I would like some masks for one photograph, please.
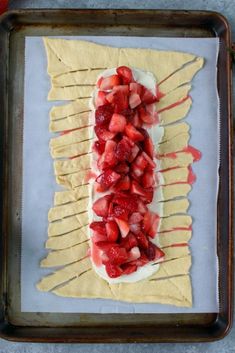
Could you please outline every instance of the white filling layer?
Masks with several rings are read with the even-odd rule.
[[[135,282],[142,280],[152,275],[158,271],[160,265],[153,261],[143,266],[138,268],[137,271],[128,275],[123,275],[117,278],[110,278],[107,274],[104,265],[97,267],[93,261],[91,256],[91,261],[94,269],[99,276],[107,281],[108,283]],[[136,82],[137,82],[147,87],[154,95],[156,90],[156,81],[153,74],[149,72],[145,72],[141,70],[137,69],[132,69],[133,76]],[[91,194],[89,198],[88,215],[89,213],[89,224],[93,221],[99,221],[100,219],[92,210],[92,206],[95,201],[100,197],[105,195],[105,193],[96,193],[93,186],[94,184],[94,179],[89,183],[91,183]],[[163,206],[161,202],[158,202],[159,198],[162,199],[162,195],[161,188],[159,188],[158,193],[154,193],[153,201],[149,204],[148,203],[148,208],[161,216],[163,213]],[[164,128],[158,125],[155,125],[147,129],[148,132],[154,143],[158,144],[161,140],[164,134]],[[107,77],[111,75],[116,74],[116,69],[114,68],[112,69],[108,69],[98,76],[97,81],[101,77]],[[92,95],[89,106],[94,113],[95,110],[95,105],[94,103],[98,90],[99,89],[95,88]],[[96,162],[94,159],[92,165],[92,169],[98,176],[100,173],[96,166]],[[157,236],[155,239],[151,239],[152,242],[158,246],[160,246],[159,241]],[[154,159],[157,164],[159,168],[159,160]],[[92,235],[89,227],[89,237],[91,238]],[[159,223],[158,230],[160,226],[160,221]],[[93,159],[95,156],[93,153]],[[92,242],[90,245],[92,246]]]

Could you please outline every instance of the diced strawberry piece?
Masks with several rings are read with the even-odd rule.
[[[116,242],[118,238],[119,233],[119,229],[115,221],[110,221],[106,223],[105,226],[107,236],[107,240],[111,242]]]
[[[127,85],[117,85],[119,86],[114,86],[113,89],[113,91],[121,91],[126,95],[130,94],[129,93],[129,86]]]
[[[139,155],[138,155],[133,164],[133,168],[137,167],[138,168],[142,170],[143,172],[146,167],[147,167],[148,163],[148,162],[143,153],[143,152]]]
[[[94,191],[98,193],[102,193],[102,192],[106,191],[106,188],[102,187],[99,183],[95,182],[94,185]]]
[[[123,138],[117,145],[116,151],[115,154],[116,158],[120,161],[126,161],[130,158],[132,150],[132,148],[128,142]]]
[[[132,264],[126,263],[122,265],[121,264],[122,271],[123,269],[122,275],[128,275],[134,272],[136,272],[137,268],[137,265],[136,264]]]
[[[139,180],[139,178],[143,175],[144,171],[140,168],[133,165],[135,164],[132,164],[132,171],[131,176],[135,179]]]
[[[93,152],[94,150],[97,154],[101,155],[104,151],[105,147],[105,141],[100,140],[99,142],[98,140],[94,142],[93,147]]]
[[[146,104],[151,104],[157,102],[158,100],[156,96],[154,96],[150,90],[143,86],[142,91],[141,98],[142,102],[144,102]]]
[[[118,247],[114,246],[116,247],[110,247],[110,248],[107,252],[106,250],[106,254],[108,258],[110,263],[118,265],[125,263],[128,259],[128,255],[126,249],[124,248]]]
[[[114,203],[126,209],[131,212],[136,212],[138,208],[138,203],[137,198],[133,195],[129,195],[125,196],[115,195],[113,199],[113,203]]]
[[[121,90],[114,90],[106,95],[106,100],[114,106],[114,110],[116,113],[120,113],[126,109],[128,108],[128,96]]]
[[[152,261],[156,259],[157,252],[157,248],[158,250],[158,256],[159,254],[161,258],[165,254],[158,248],[157,247],[156,245],[149,241],[148,247],[145,251],[146,254],[149,260]],[[161,252],[163,255],[161,256]]]
[[[147,249],[148,247],[148,243],[149,243],[147,238],[145,234],[144,233],[140,231],[139,233],[135,234],[137,241],[137,242],[139,246],[140,247],[144,249]]]
[[[131,109],[133,109],[137,107],[137,106],[141,104],[141,100],[139,95],[138,94],[133,92],[133,93],[130,94],[129,99],[129,105]]]
[[[96,84],[97,87],[100,88],[101,83],[103,79],[102,75],[98,80]]]
[[[97,242],[96,245],[97,247],[105,252],[109,251],[110,249],[115,247],[119,247],[119,245],[117,243],[104,241],[99,241],[101,242]]]
[[[125,134],[134,142],[142,141],[144,138],[142,134],[131,124],[127,124],[125,128]]]
[[[127,164],[128,163],[123,162],[119,163],[117,166],[116,164],[115,171],[118,173],[122,174],[126,174],[128,173],[130,168],[129,167]]]
[[[119,114],[115,114],[117,113],[113,114],[109,125],[109,130],[114,133],[123,132],[125,128],[127,121],[126,123],[126,119],[123,115]]]
[[[136,223],[134,224],[130,224],[130,230],[133,234],[137,234],[141,231],[141,227],[140,223]]]
[[[134,81],[131,69],[129,67],[123,66],[121,66],[116,69],[117,74],[121,77],[123,84],[128,84]]]
[[[155,116],[147,112],[143,107],[139,107],[138,111],[140,118],[143,122],[148,124],[152,124],[156,122],[156,120]]]
[[[113,195],[106,195],[102,197],[95,201],[92,207],[92,208],[96,215],[102,217],[106,217],[108,214],[109,204],[111,200],[112,196]]]
[[[135,236],[135,235],[130,232],[129,232],[127,236],[126,237],[121,239],[120,246],[122,247],[126,247],[124,248],[128,251],[132,248],[137,246],[138,244],[137,240]]]
[[[101,126],[96,126],[94,127],[95,131],[95,132],[98,138],[104,141],[110,140],[114,138],[115,134],[115,133],[108,131],[105,127]]]
[[[91,228],[91,229],[101,234],[106,235],[105,224],[105,222],[99,221],[95,221],[93,222],[88,226]]]
[[[115,220],[119,227],[121,234],[121,235],[123,238],[126,237],[130,230],[130,228],[128,222],[124,221],[124,220],[119,218],[115,218]]]
[[[153,190],[151,188],[147,189],[142,188],[137,182],[133,180],[132,183],[131,188],[131,192],[135,194],[140,195],[143,199],[144,200],[149,203],[152,201],[153,195]]]
[[[109,104],[105,105],[102,105],[97,108],[95,112],[95,119],[96,125],[104,125],[109,123],[113,114],[113,107]]]
[[[107,102],[106,97],[107,93],[103,91],[98,91],[95,101],[95,104],[96,108],[100,106],[104,106],[104,105],[108,104],[108,100]]]
[[[108,140],[106,143],[104,153],[104,162],[105,162],[110,166],[114,166],[116,163],[117,162],[116,157],[116,150],[117,146],[116,142],[112,140]]]
[[[147,210],[147,207],[141,199],[139,199],[138,202],[138,212],[143,215],[147,212],[148,208]]]
[[[104,152],[98,159],[97,161],[97,165],[99,170],[103,170],[109,167],[109,165],[106,161],[105,163],[105,155]]]
[[[153,168],[157,167],[156,166],[155,162],[151,159],[147,153],[143,152],[142,151],[142,155],[150,166]]]
[[[118,205],[114,205],[116,206],[113,206],[113,210],[111,214],[110,215],[114,216],[116,218],[122,219],[126,221],[128,220],[129,210],[125,209],[122,207]]]
[[[116,173],[116,172],[111,169],[106,169],[102,174],[97,177],[96,182],[98,182],[103,188],[107,189],[114,185],[120,178],[120,175]]]
[[[137,110],[133,116],[132,118],[131,116],[131,120],[130,120],[133,126],[137,128],[141,128],[142,124],[142,122],[139,117]]]
[[[145,189],[146,188],[154,187],[155,183],[154,176],[154,172],[153,170],[151,171],[146,171],[142,177],[141,182],[142,180],[142,185]]]
[[[119,277],[123,274],[123,270],[118,266],[110,263],[107,263],[105,266],[106,271],[109,277],[111,278],[115,278]]]
[[[128,157],[128,162],[132,163],[134,159],[135,159],[138,154],[140,149],[139,148],[136,144],[132,147],[131,152],[129,158]]]
[[[165,254],[160,248],[156,246],[155,249],[155,260],[157,260],[161,258],[164,258]]]
[[[129,190],[131,185],[130,178],[128,175],[126,175],[122,177],[119,182],[115,185],[115,189],[116,191],[125,190]]]
[[[104,77],[101,82],[100,85],[100,89],[103,90],[109,90],[113,88],[113,87],[121,84],[119,75],[112,75],[108,77]]]
[[[141,254],[140,255],[140,251],[138,247],[134,247],[128,252],[127,256],[128,254],[128,258],[127,262],[133,261],[139,258]]]
[[[101,234],[97,232],[93,231],[92,237],[92,241],[95,243],[100,242],[106,242],[107,240],[107,235],[105,234]]]
[[[148,235],[153,238],[154,238],[157,232],[159,221],[159,216],[156,214],[152,212],[149,211],[145,213],[143,221],[143,228]]]
[[[152,139],[149,136],[147,139],[146,137],[143,143],[144,145],[144,151],[148,154],[151,159],[155,158],[154,157],[154,147]]]
[[[133,224],[141,222],[143,220],[143,216],[138,212],[134,212],[134,214],[133,212],[129,218],[129,224]]]
[[[142,93],[142,91],[143,86],[142,85],[135,82],[131,82],[129,85],[130,91],[134,93],[137,93],[140,97]]]

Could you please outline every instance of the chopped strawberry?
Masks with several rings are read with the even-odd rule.
[[[103,91],[98,91],[95,101],[95,106],[97,107],[102,106],[108,104],[108,100],[107,102],[106,97],[107,93]]]
[[[124,173],[122,174],[126,174],[128,173],[130,168],[129,167],[127,164],[128,163],[122,162],[118,164],[117,164],[115,168],[115,170],[116,172],[121,174]]]
[[[115,278],[120,277],[123,273],[123,271],[120,267],[110,263],[107,263],[105,266],[106,271],[109,277],[111,278]]]
[[[149,260],[146,255],[143,251],[140,251],[141,255],[138,259],[133,261],[134,262],[130,262],[130,264],[134,265],[134,263],[137,267],[142,266],[143,266],[149,262]]]
[[[144,216],[143,223],[143,228],[148,235],[153,238],[155,237],[157,230],[159,222],[159,216],[153,212],[149,211],[147,211]]]
[[[152,261],[160,258],[164,256],[164,254],[156,245],[149,241],[148,247],[145,251],[146,254],[149,260]]]
[[[97,247],[105,252],[109,251],[111,248],[115,247],[119,247],[119,245],[117,243],[113,242],[103,241],[99,241],[101,242],[97,242],[96,245]]]
[[[115,190],[117,191],[124,190],[129,190],[131,185],[130,178],[128,175],[126,175],[122,177],[115,186]]]
[[[107,236],[107,240],[111,242],[116,242],[118,238],[119,233],[119,229],[115,221],[110,221],[106,223],[105,226]]]
[[[138,208],[138,203],[137,198],[133,195],[127,195],[123,196],[119,195],[114,195],[113,202],[114,203],[126,209],[131,212],[136,212]]]
[[[129,218],[129,224],[133,224],[141,222],[143,220],[143,216],[138,212],[133,212]]]
[[[154,96],[150,90],[143,86],[142,89],[141,100],[146,104],[151,104],[157,102],[158,100],[156,96]]]
[[[113,105],[115,109],[113,110],[117,113],[121,113],[124,110],[128,108],[128,98],[126,94],[121,90],[114,90],[106,95],[106,100]]]
[[[99,89],[100,88],[102,90],[109,90],[113,88],[113,87],[118,85],[122,82],[120,82],[120,78],[119,75],[111,75],[111,76],[103,78],[101,81]]]
[[[98,80],[96,84],[97,87],[100,88],[101,83],[103,79],[102,75]]]
[[[101,155],[104,151],[105,147],[105,141],[101,141],[103,140],[99,141],[98,140],[94,142],[93,147],[93,152],[94,150],[97,154]]]
[[[156,122],[156,119],[154,115],[147,112],[143,107],[139,107],[138,111],[140,118],[144,123],[148,124],[152,124]]]
[[[123,66],[121,66],[117,68],[116,71],[119,76],[120,77],[121,77],[123,84],[128,84],[132,82],[133,81],[134,81],[131,69],[129,67]]]
[[[139,247],[144,248],[142,249],[147,249],[148,247],[148,243],[149,243],[147,238],[145,234],[144,233],[140,231],[139,233],[135,234]]]
[[[92,235],[92,241],[96,244],[98,242],[106,242],[107,240],[107,235],[105,234],[101,234],[97,232],[94,231]]]
[[[95,201],[92,208],[96,215],[102,217],[106,217],[108,214],[109,204],[111,200],[112,196],[113,195],[106,195],[102,197]]]
[[[145,189],[146,188],[154,187],[155,183],[154,175],[154,171],[153,170],[151,171],[145,171],[144,176],[143,174],[141,181],[142,181],[142,185]]]
[[[120,248],[122,247],[113,246],[115,247],[110,247],[106,252],[107,258],[108,256],[108,261],[113,264],[119,265],[125,263],[128,259],[128,257],[127,252],[125,248]]]
[[[142,85],[135,82],[131,82],[129,85],[130,91],[134,93],[137,93],[140,97],[142,94],[142,90],[143,86]]]
[[[137,128],[141,128],[142,124],[142,122],[139,117],[137,110],[133,116],[132,118],[131,116],[131,120],[130,120],[133,126]]]
[[[115,218],[119,218],[124,220],[126,221],[128,220],[129,210],[126,209],[118,205],[117,205],[113,206],[113,208],[112,213],[109,214],[115,217]]]
[[[94,127],[95,131],[95,132],[98,138],[104,141],[110,140],[114,138],[115,134],[115,133],[108,131],[105,127],[101,126],[96,126]]]
[[[112,140],[108,140],[106,143],[104,153],[104,162],[106,162],[109,166],[113,166],[115,165],[117,161],[116,158],[116,154],[115,156],[117,146],[116,142]]]
[[[128,275],[132,273],[137,271],[137,266],[136,264],[132,264],[126,263],[122,265],[121,264],[122,271],[123,269],[122,275]]]
[[[130,228],[128,222],[124,221],[124,220],[119,218],[115,218],[115,220],[119,227],[121,234],[122,237],[125,238],[129,232],[130,230]]]
[[[156,166],[155,162],[151,159],[147,153],[143,152],[142,151],[142,155],[150,166],[153,168],[157,167]]]
[[[147,159],[145,157],[143,151],[141,154],[137,156],[133,164],[133,170],[136,167],[142,170],[143,172],[146,167],[147,167],[148,163]]]
[[[106,190],[112,186],[120,179],[120,175],[116,173],[116,172],[111,169],[106,169],[104,172],[97,177],[96,182],[98,182],[102,187],[106,189]]]
[[[125,134],[134,142],[136,142],[144,140],[144,138],[142,134],[131,124],[130,123],[126,125],[125,130]]]
[[[130,163],[133,162],[133,161],[136,157],[138,154],[140,149],[139,148],[136,144],[132,147],[130,155],[128,159],[128,163],[129,161]]]
[[[130,232],[129,232],[127,236],[126,237],[121,239],[120,246],[125,248],[128,251],[132,248],[138,245],[137,240],[134,234]]]
[[[129,93],[129,86],[127,85],[117,85],[119,86],[114,86],[113,89],[113,91],[121,91],[126,95],[130,94]]]
[[[104,125],[109,123],[113,114],[113,107],[109,104],[105,105],[102,105],[97,108],[95,112],[95,119],[96,125]]]
[[[154,155],[154,146],[151,138],[149,136],[147,139],[146,137],[143,143],[144,145],[144,151],[148,154],[151,159],[153,159]]]
[[[134,247],[129,251],[127,255],[128,255],[128,259],[127,262],[133,261],[139,258],[140,256],[140,251],[138,247],[136,247],[138,246]]]
[[[117,145],[116,151],[115,154],[116,158],[120,161],[126,161],[130,158],[132,150],[132,148],[128,142],[123,138]]]
[[[105,222],[99,221],[95,221],[93,222],[88,226],[91,228],[91,229],[101,234],[106,235],[105,224]]]
[[[145,189],[140,186],[137,182],[133,180],[132,183],[131,188],[131,192],[135,194],[140,195],[143,199],[145,201],[149,203],[152,201],[153,195],[153,189],[151,188]]]
[[[141,100],[139,95],[138,94],[133,92],[133,93],[130,94],[129,99],[129,104],[131,109],[133,109],[137,107],[137,106],[141,104]]]
[[[136,223],[134,224],[130,224],[130,230],[133,234],[137,234],[141,231],[141,227],[140,223]]]
[[[148,208],[147,210],[147,207],[141,199],[139,199],[138,202],[138,212],[143,215],[147,212]]]
[[[120,114],[115,114],[117,113],[113,114],[109,125],[109,129],[110,131],[116,133],[125,131],[124,130],[127,122],[125,116],[124,116]]]

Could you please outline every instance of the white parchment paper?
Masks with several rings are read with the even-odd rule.
[[[25,45],[25,69],[23,169],[22,222],[21,294],[21,311],[26,312],[60,312],[127,313],[139,313],[218,312],[218,273],[216,245],[217,200],[219,155],[219,104],[216,81],[219,40],[214,38],[205,39],[133,37],[86,37],[67,37],[67,39],[82,39],[119,47],[136,47],[166,50],[186,51],[205,58],[205,67],[198,72],[192,83],[191,95],[193,100],[192,107],[186,119],[191,126],[191,137],[190,144],[202,152],[202,160],[193,165],[197,180],[193,187],[189,197],[191,204],[189,211],[193,218],[193,234],[191,242],[192,262],[191,274],[193,290],[193,308],[178,308],[170,305],[150,304],[131,304],[107,300],[63,298],[50,293],[39,292],[35,286],[42,277],[52,272],[52,269],[40,269],[39,264],[40,260],[48,254],[43,245],[47,238],[47,214],[49,209],[53,204],[54,190],[58,190],[53,173],[53,162],[49,152],[49,140],[51,136],[48,129],[50,108],[56,103],[47,101],[47,95],[50,88],[50,82],[47,73],[47,63],[45,51],[41,37],[27,37]]]

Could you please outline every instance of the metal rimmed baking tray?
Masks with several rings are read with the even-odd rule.
[[[0,243],[1,258],[0,317],[0,335],[4,338],[17,341],[69,342],[163,342],[210,341],[224,337],[231,327],[232,321],[233,276],[232,201],[232,124],[231,101],[231,61],[229,50],[231,43],[229,26],[225,18],[217,13],[200,11],[110,10],[24,10],[8,12],[0,18],[0,55],[1,59],[0,74],[0,100],[1,138],[0,142],[1,174],[1,221],[2,228]],[[24,79],[24,42],[26,36],[41,36],[44,35],[109,35],[187,37],[218,37],[221,42],[218,63],[218,89],[221,106],[221,153],[220,178],[217,219],[217,236],[219,267],[219,294],[220,308],[219,313],[188,314],[90,314],[22,313],[20,309],[20,269],[21,217],[23,109],[24,103],[23,91]]]

